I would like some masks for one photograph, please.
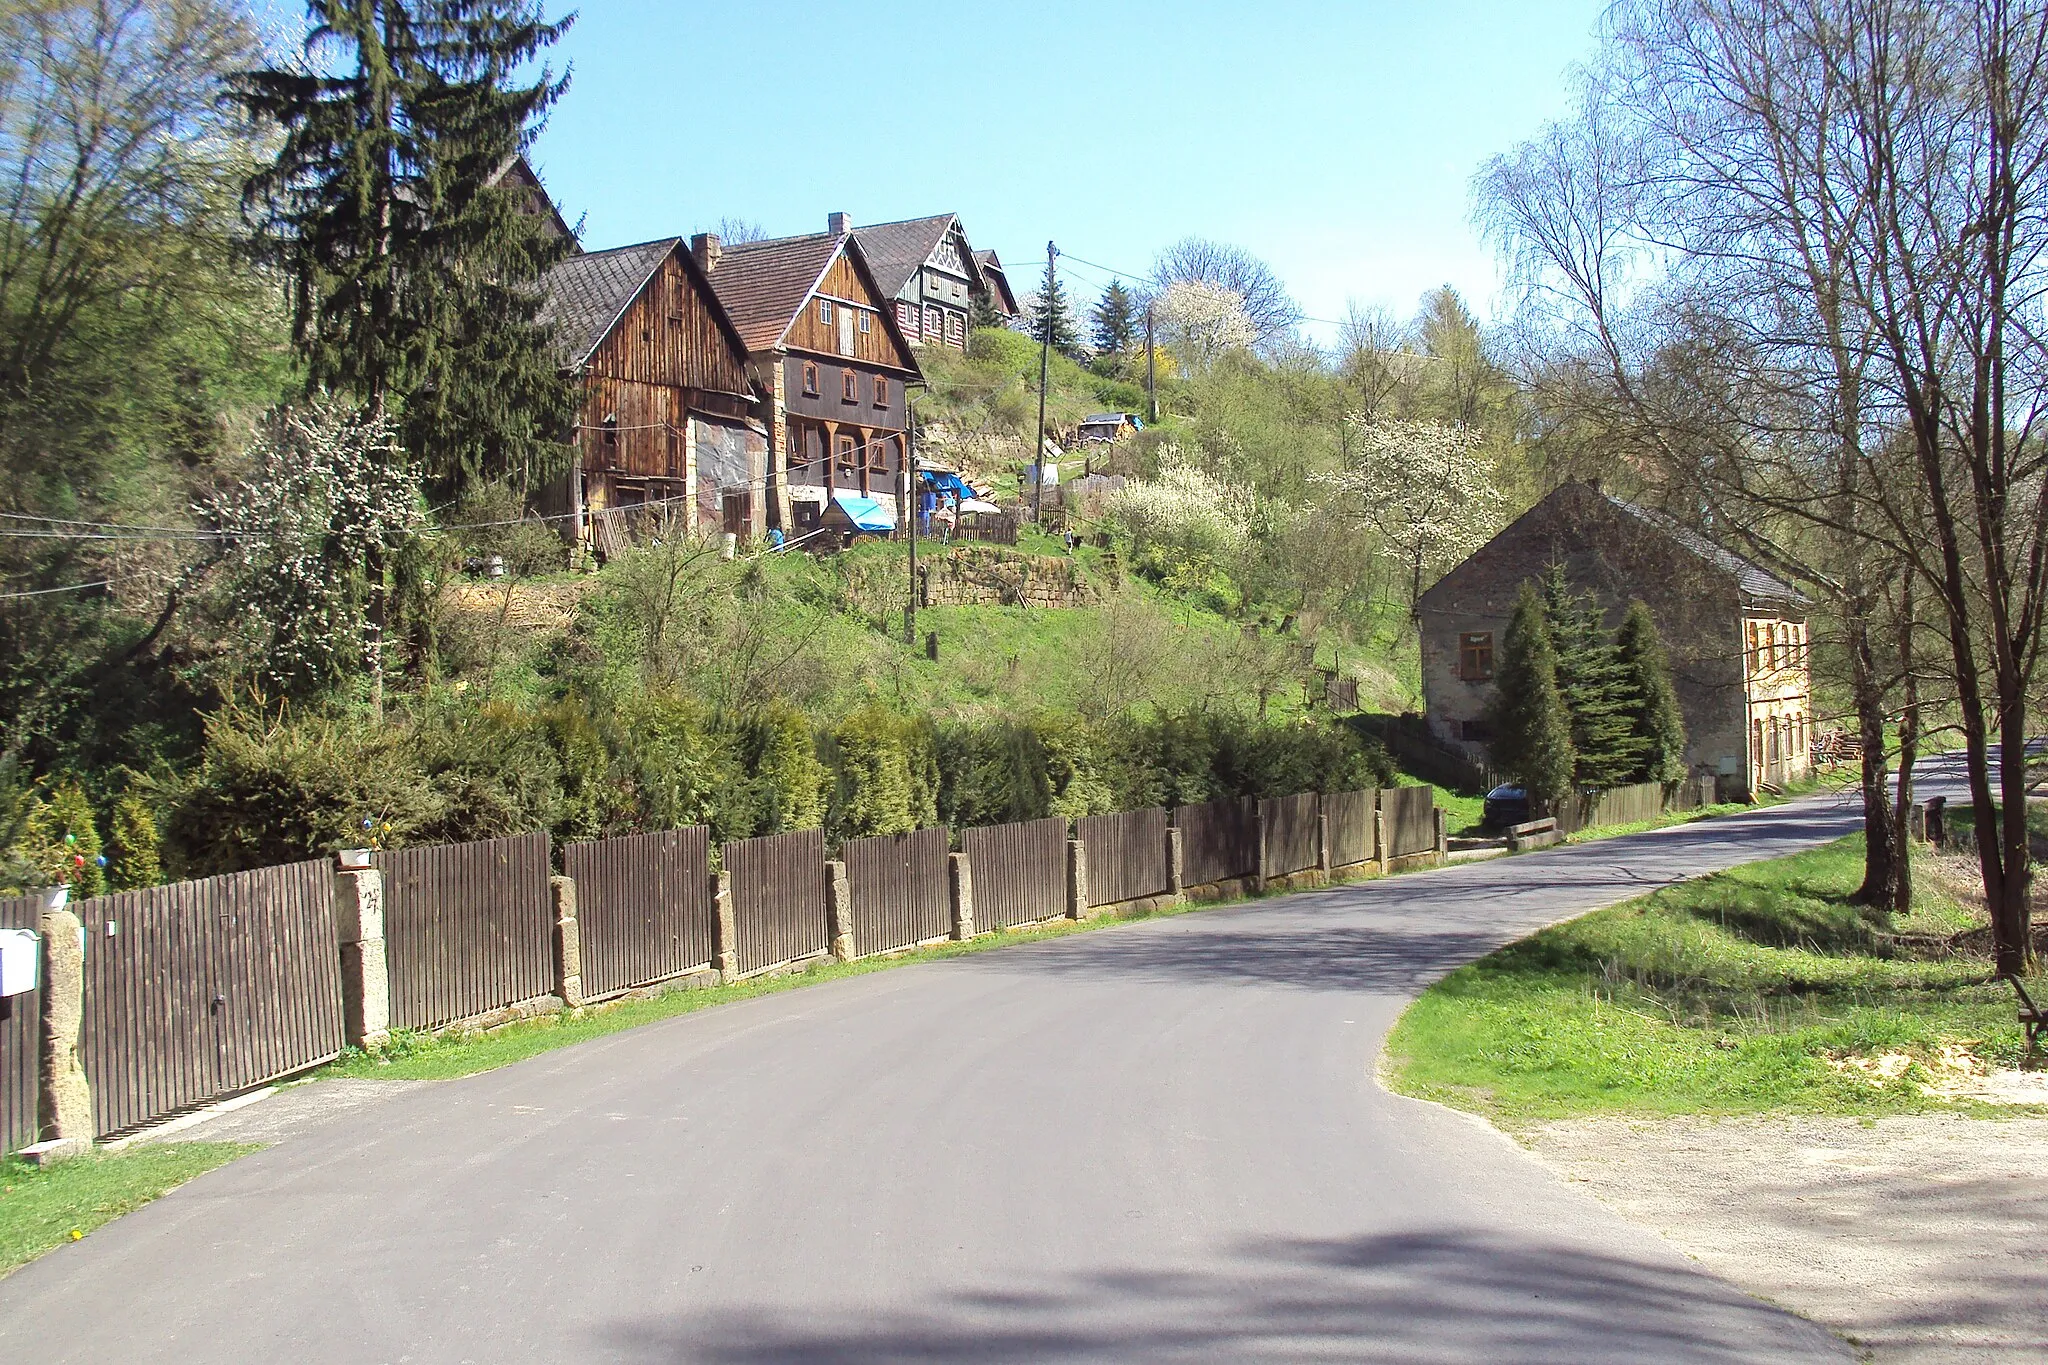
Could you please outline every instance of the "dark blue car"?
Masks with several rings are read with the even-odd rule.
[[[1528,822],[1534,818],[1531,804],[1525,789],[1511,784],[1503,784],[1489,791],[1484,799],[1483,824],[1488,828],[1497,830]]]

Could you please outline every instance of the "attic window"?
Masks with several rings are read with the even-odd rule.
[[[858,401],[857,377],[852,370],[842,371],[842,401],[852,403]]]
[[[814,397],[820,394],[818,365],[814,363],[806,363],[803,368],[802,377],[802,390],[804,395]]]
[[[602,425],[603,435],[603,444],[608,448],[616,448],[618,443],[619,423],[617,413],[607,415]]]
[[[1460,678],[1469,681],[1482,681],[1491,679],[1493,675],[1493,635],[1489,632],[1462,634],[1460,640]]]
[[[819,299],[818,304],[818,320],[821,325],[830,326],[833,321],[833,305],[831,301],[826,299]]]
[[[858,316],[858,330],[864,336],[870,332],[871,316],[867,310],[860,310]]]

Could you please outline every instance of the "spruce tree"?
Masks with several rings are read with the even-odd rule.
[[[1641,780],[1671,785],[1684,780],[1686,739],[1682,711],[1676,695],[1665,647],[1649,608],[1639,599],[1632,602],[1616,637],[1616,649],[1636,695],[1636,705],[1631,717],[1633,733],[1641,745]]]
[[[1092,311],[1095,348],[1098,354],[1120,356],[1131,349],[1136,335],[1136,304],[1120,280],[1113,279]]]
[[[1000,328],[1005,325],[1005,316],[996,308],[994,289],[985,289],[972,295],[968,325],[970,329]]]
[[[1056,274],[1050,274],[1043,289],[1032,300],[1027,313],[1033,339],[1049,343],[1053,349],[1071,358],[1077,357],[1081,349],[1080,340],[1063,287]]]
[[[1573,747],[1577,757],[1574,780],[1581,788],[1604,789],[1631,782],[1639,772],[1645,744],[1635,735],[1633,717],[1640,704],[1632,676],[1625,670],[1596,598],[1573,591],[1561,565],[1552,564],[1541,579],[1541,594],[1556,651],[1558,685],[1570,716]]]
[[[1491,721],[1495,736],[1491,749],[1494,761],[1524,787],[1534,808],[1548,808],[1572,793],[1576,756],[1572,743],[1570,717],[1558,684],[1557,657],[1543,600],[1532,583],[1523,583],[1504,637],[1495,676],[1496,695]]]

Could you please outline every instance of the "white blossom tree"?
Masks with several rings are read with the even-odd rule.
[[[1205,366],[1228,350],[1249,348],[1260,340],[1258,329],[1246,311],[1244,295],[1226,286],[1201,280],[1182,280],[1167,285],[1155,299],[1155,325],[1173,354],[1194,365]]]
[[[1340,505],[1378,535],[1380,554],[1399,563],[1407,579],[1407,604],[1412,610],[1424,587],[1500,529],[1507,507],[1495,464],[1484,448],[1482,434],[1470,427],[1425,421],[1369,420],[1355,416],[1349,420],[1355,434],[1352,468],[1316,477],[1340,494]]]

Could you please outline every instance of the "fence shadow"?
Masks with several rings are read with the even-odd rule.
[[[1847,1357],[1823,1331],[1679,1264],[1650,1262],[1565,1244],[1470,1232],[1254,1242],[1198,1272],[1127,1266],[1003,1278],[1035,1288],[951,1287],[915,1307],[835,1313],[767,1306],[717,1311],[685,1320],[620,1324],[612,1344],[623,1358],[649,1362],[835,1361],[851,1365],[900,1361],[1221,1360],[1324,1359],[1420,1362],[1457,1360],[1746,1362]]]

